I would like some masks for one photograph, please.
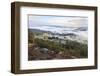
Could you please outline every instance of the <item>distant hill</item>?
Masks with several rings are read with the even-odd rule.
[[[41,30],[37,29],[28,29],[28,31],[35,33],[44,33],[49,32],[47,33],[51,33],[53,32]]]
[[[49,29],[49,31],[37,29],[28,29],[28,31],[38,34],[41,34],[46,33],[50,34],[51,37],[58,37],[60,39],[65,39],[65,38],[70,40],[84,43],[87,43],[88,38],[87,35],[88,37],[87,32],[88,28],[86,27],[80,27],[73,30],[69,31],[67,31],[63,32],[58,30],[60,32],[50,31]]]
[[[86,27],[79,27],[79,28],[72,30],[75,31],[87,31],[89,29]]]

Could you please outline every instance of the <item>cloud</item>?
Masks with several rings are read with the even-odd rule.
[[[71,17],[65,16],[67,17],[55,16],[44,16],[40,15],[42,16],[38,15],[30,15],[29,18],[29,27],[40,26],[40,25],[43,26],[47,25],[54,26],[54,25],[59,26],[60,26],[64,27],[62,26],[67,27],[83,27],[86,26],[84,27],[88,26],[88,21],[87,17]]]

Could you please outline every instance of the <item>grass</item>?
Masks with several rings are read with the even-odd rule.
[[[35,41],[36,45],[42,48],[49,48],[47,49],[52,50],[56,52],[61,52],[59,51],[64,52],[66,52],[67,50],[68,53],[74,55],[72,56],[83,57],[87,57],[87,44],[83,44],[75,41],[67,40],[66,39],[66,44],[61,44],[60,42],[56,42],[47,40],[46,41],[41,39],[35,39]]]

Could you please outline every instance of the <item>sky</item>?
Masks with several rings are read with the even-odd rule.
[[[32,28],[36,26],[41,26],[39,27],[44,26],[53,26],[66,27],[87,27],[88,25],[88,18],[86,17],[80,17],[76,16],[78,17],[74,16],[53,16],[47,15],[49,16],[43,15],[29,15],[28,18],[28,27],[31,28]]]

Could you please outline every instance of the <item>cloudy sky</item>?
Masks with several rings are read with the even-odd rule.
[[[88,18],[86,17],[82,17],[68,16],[51,16],[37,15],[29,15],[28,17],[28,21],[29,25],[28,23],[29,28],[32,28],[36,26],[55,26],[68,27],[87,27],[88,25]]]

